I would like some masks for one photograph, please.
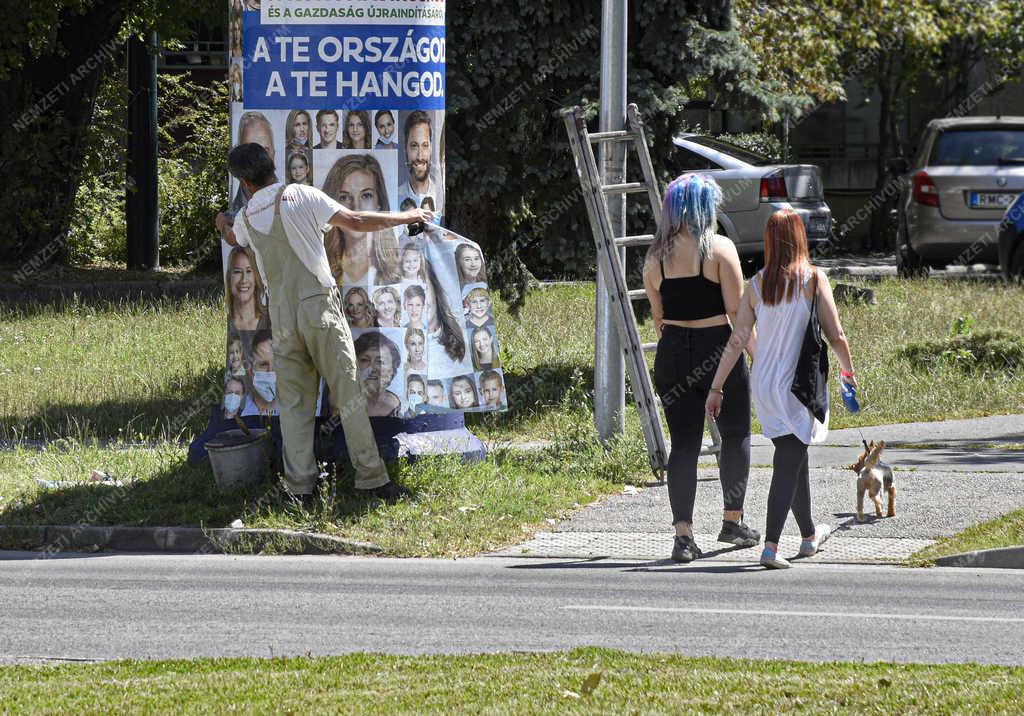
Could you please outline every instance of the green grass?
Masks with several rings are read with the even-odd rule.
[[[932,545],[914,554],[909,561],[914,564],[932,561],[939,557],[973,551],[1024,545],[1024,507],[999,517],[970,527],[952,536],[940,539]]]
[[[565,652],[412,657],[362,654],[332,657],[202,659],[190,661],[124,661],[82,665],[0,667],[0,713],[296,713],[447,714],[452,713],[519,714],[835,713],[912,714],[1019,713],[1019,696],[1024,688],[1024,669],[981,665],[929,665],[835,662],[822,664],[633,654],[605,649],[585,648]]]
[[[22,448],[0,452],[0,525],[79,524],[84,518],[92,525],[225,527],[239,517],[247,527],[281,527],[311,530],[375,543],[394,556],[467,556],[519,543],[547,523],[601,497],[620,491],[625,483],[639,484],[648,478],[645,452],[637,442],[624,439],[607,452],[597,444],[583,411],[552,414],[547,433],[557,441],[552,448],[530,453],[495,450],[481,463],[466,466],[455,456],[393,465],[390,473],[413,492],[413,498],[389,505],[354,497],[350,474],[342,472],[316,508],[306,513],[285,500],[272,481],[224,495],[216,491],[209,467],[189,468],[185,450],[176,446],[114,450],[68,442],[39,451]],[[95,468],[124,483],[118,487],[88,483],[88,477]],[[40,477],[65,483],[55,488],[37,485]]]
[[[56,308],[0,309],[0,439],[72,437],[78,439],[160,440],[189,437],[205,427],[207,405],[200,398],[218,382],[224,359],[225,322],[222,302],[208,299]],[[871,285],[878,293],[878,306],[852,305],[839,308],[858,370],[863,410],[857,416],[834,410],[831,425],[836,428],[896,422],[939,420],[1024,411],[1024,375],[1014,371],[980,370],[966,373],[951,363],[917,371],[897,349],[906,343],[946,337],[956,316],[973,316],[977,330],[999,328],[1017,332],[1024,316],[1024,288],[999,283],[889,280]],[[505,414],[467,416],[467,424],[484,439],[512,441],[548,438],[546,421],[552,410],[562,410],[562,398],[575,373],[581,376],[587,390],[592,388],[594,307],[593,284],[551,287],[532,293],[518,319],[496,300],[496,320],[502,345],[511,409]],[[627,424],[630,434],[639,435],[636,411],[627,409]],[[650,321],[641,326],[644,340],[654,340]],[[833,380],[834,404],[839,405],[838,386]]]

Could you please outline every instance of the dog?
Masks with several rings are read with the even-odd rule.
[[[884,490],[887,494],[888,502],[887,517],[896,517],[895,500],[896,490],[894,482],[894,473],[890,466],[880,461],[880,456],[886,445],[885,441],[865,443],[865,448],[854,464],[848,466],[858,474],[857,487],[857,502],[856,521],[860,523],[865,521],[863,506],[865,492],[869,495],[874,505],[877,518],[882,518],[882,506],[878,494]]]

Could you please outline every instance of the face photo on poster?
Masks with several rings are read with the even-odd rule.
[[[280,168],[286,167],[286,155],[283,143],[275,142],[275,138],[283,138],[288,111],[245,111],[240,103],[234,103],[232,107],[232,116],[238,119],[232,123],[232,147],[248,143],[257,143],[264,147],[272,158],[279,177],[283,179],[284,175]],[[231,177],[229,184],[232,200],[231,210],[237,213],[245,204],[249,198],[238,180]]]
[[[242,37],[243,29],[243,14],[244,10],[242,0],[231,0],[229,12],[229,54],[231,58],[243,58],[243,41]]]
[[[317,111],[314,117],[315,121],[317,144],[314,145],[313,149],[343,149],[340,136],[341,128],[341,111],[333,109],[322,109]]]
[[[427,307],[427,292],[425,283],[415,282],[404,282],[400,286],[401,290],[402,304],[401,326],[408,328],[415,328],[426,331],[430,322]]]
[[[270,328],[255,332],[252,338],[252,355],[246,362],[244,380],[247,394],[242,413],[243,417],[251,415],[265,415],[278,416],[276,378],[273,365],[273,338]]]
[[[492,411],[507,410],[507,399],[503,371],[499,369],[491,369],[482,371],[476,375],[482,409]]]
[[[438,111],[400,111],[398,123],[399,157],[399,180],[398,199],[400,203],[408,198],[418,207],[422,206],[424,198],[431,197],[439,216],[445,213],[443,187],[441,180],[440,140],[442,135],[443,113]]]
[[[479,371],[501,367],[499,347],[494,325],[467,329],[467,342],[470,348],[474,370]]]
[[[342,119],[343,124],[342,139],[343,148],[355,150],[371,150],[373,146],[373,115],[369,110],[359,109],[346,110]]]
[[[485,284],[469,284],[463,288],[463,304],[465,324],[468,329],[493,325],[492,301],[489,290]]]
[[[397,150],[399,146],[399,130],[397,120],[399,114],[397,110],[377,110],[372,113],[373,121],[373,149],[380,149]]]
[[[368,414],[372,417],[400,417],[406,408],[403,363],[404,329],[371,329],[353,331],[358,378],[366,396]]]
[[[305,109],[296,109],[289,111],[285,120],[284,133],[284,145],[285,151],[290,152],[297,150],[310,150],[313,146],[313,138],[314,130],[313,117],[315,113]]]
[[[313,151],[308,150],[293,150],[288,153],[286,161],[287,173],[286,184],[303,184],[309,186],[313,186]]]
[[[426,332],[417,328],[406,328],[405,332],[404,341],[406,359],[404,364],[406,372],[427,375],[426,352]]]
[[[402,328],[402,307],[400,289],[400,285],[387,285],[375,287],[371,298],[376,316],[375,327],[384,328]]]
[[[244,101],[243,88],[243,81],[242,58],[232,58],[229,73],[229,91],[230,101],[240,103]]]
[[[353,211],[390,211],[397,174],[397,163],[394,153],[360,151],[356,150],[321,150],[313,152],[313,173],[319,188],[336,201]],[[334,227],[325,235],[325,246],[333,275],[338,285],[344,288],[355,285],[364,286],[371,295],[375,286],[401,283],[398,235],[394,229],[369,232],[360,232]]]

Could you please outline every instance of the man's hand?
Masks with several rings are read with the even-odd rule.
[[[435,218],[435,212],[430,210],[419,208],[413,208],[399,214],[403,223],[408,225],[420,223],[433,223]]]
[[[234,220],[234,215],[228,212],[220,212],[216,217],[216,227],[221,234],[225,234],[225,229],[233,226]]]
[[[234,233],[232,229],[234,221],[234,214],[227,212],[219,212],[216,218],[216,226],[221,235],[229,245],[235,246],[236,244]]]

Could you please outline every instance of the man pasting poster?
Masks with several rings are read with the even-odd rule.
[[[484,257],[478,245],[437,225],[410,227],[400,219],[419,209],[440,219],[444,212],[444,108],[445,70],[444,1],[414,0],[265,0],[259,2],[231,0],[231,77],[241,76],[241,101],[232,103],[232,146],[256,144],[264,148],[281,183],[314,187],[351,212],[394,217],[385,223],[323,224],[320,228],[330,280],[337,291],[353,340],[368,415],[408,418],[427,413],[504,410],[507,405]],[[269,257],[250,242],[224,243],[228,320],[224,416],[280,415],[275,367],[275,331],[267,282]],[[252,184],[231,178],[232,213],[238,214],[251,198]],[[322,382],[315,409],[321,417],[336,416],[340,409]]]

